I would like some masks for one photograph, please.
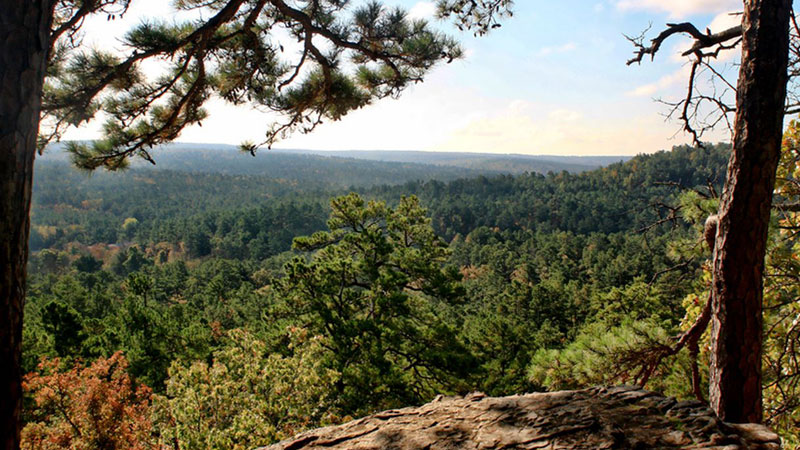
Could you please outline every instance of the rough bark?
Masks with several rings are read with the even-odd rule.
[[[762,422],[761,371],[762,331],[762,277],[772,195],[776,170],[780,156],[784,103],[786,93],[790,6],[790,0],[747,0],[744,5],[742,59],[737,88],[737,113],[735,118],[733,147],[720,207],[713,266],[713,284],[712,349],[710,379],[710,403],[719,417],[728,422]]]
[[[0,0],[0,299],[2,303],[0,307],[0,449],[15,450],[19,448],[21,404],[21,344],[29,229],[29,216],[34,158],[38,129],[41,95],[49,45],[49,35],[52,16],[52,0]]]
[[[527,449],[611,449],[686,448],[699,449],[780,449],[780,438],[762,425],[752,424],[733,425],[721,422],[704,403],[697,401],[680,402],[636,387],[616,387],[519,395],[495,398],[476,393],[463,398],[439,398],[423,406],[386,411],[344,424],[310,431],[260,450],[310,450],[314,449],[369,450],[446,450],[453,449],[474,450]]]

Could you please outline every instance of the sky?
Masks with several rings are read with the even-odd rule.
[[[328,122],[306,135],[297,134],[276,144],[275,148],[327,150],[412,150],[534,154],[541,155],[631,155],[649,153],[690,142],[677,121],[664,118],[670,109],[655,99],[676,100],[684,95],[689,64],[678,54],[687,47],[687,39],[670,39],[652,62],[647,60],[640,65],[625,66],[634,49],[622,34],[638,35],[652,23],[651,38],[669,22],[691,21],[701,29],[720,31],[738,20],[729,13],[741,10],[742,0],[516,0],[513,17],[502,22],[502,26],[482,38],[459,32],[448,21],[436,22],[434,2],[414,0],[384,0],[385,5],[400,5],[408,9],[412,17],[429,18],[439,28],[459,39],[466,53],[463,59],[437,66],[423,82],[407,89],[399,99],[385,99],[351,113],[338,122]],[[264,133],[278,117],[244,107],[233,107],[214,99],[206,106],[211,116],[199,125],[185,129],[178,142],[235,144],[263,140]],[[134,0],[132,10],[120,21],[97,20],[86,23],[87,45],[106,46],[116,43],[114,35],[149,16],[163,16],[170,13],[164,0]],[[99,137],[99,120],[87,126],[69,131],[64,139],[91,139]],[[713,141],[729,140],[728,131],[721,130],[706,138]],[[735,74],[734,58],[720,62],[721,69]]]

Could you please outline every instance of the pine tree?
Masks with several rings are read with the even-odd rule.
[[[285,266],[286,277],[278,283],[282,306],[276,315],[290,316],[323,338],[330,353],[330,367],[342,376],[336,385],[335,396],[346,414],[359,414],[426,401],[441,391],[457,391],[465,389],[467,376],[475,365],[473,357],[458,337],[453,325],[446,320],[452,307],[463,301],[463,288],[459,285],[460,275],[451,267],[443,267],[449,248],[434,232],[416,197],[402,198],[395,209],[382,202],[365,201],[353,193],[331,200],[330,231],[296,238],[293,245],[294,249],[313,253],[308,260],[298,256]]]
[[[72,143],[68,147],[78,168],[122,169],[133,155],[151,161],[150,148],[174,140],[187,125],[199,123],[208,116],[202,105],[213,96],[234,104],[246,104],[282,113],[285,120],[268,129],[263,143],[245,143],[242,148],[252,153],[261,145],[270,145],[293,131],[309,132],[324,119],[335,120],[380,98],[398,96],[408,85],[420,81],[436,62],[455,59],[462,53],[455,41],[431,29],[425,21],[409,19],[404,11],[372,2],[351,11],[346,0],[176,0],[177,10],[201,12],[204,19],[174,23],[156,17],[135,27],[124,36],[124,55],[79,47],[81,26],[87,17],[106,14],[109,20],[124,17],[131,0],[0,0],[0,131],[0,297],[3,301],[0,317],[0,449],[18,449],[21,400],[20,351],[28,247],[30,203],[34,154],[52,140],[57,140],[67,127],[83,124],[105,111],[104,137],[91,144]],[[147,60],[159,60],[168,67],[156,80],[144,76],[140,66]],[[301,55],[288,55],[275,30],[283,30],[302,47]]]

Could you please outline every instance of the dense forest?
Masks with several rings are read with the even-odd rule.
[[[27,449],[60,439],[93,443],[105,439],[142,441],[142,448],[253,448],[302,430],[379,410],[425,402],[435,396],[479,390],[495,395],[615,382],[642,382],[676,396],[691,397],[696,354],[665,355],[642,380],[641,366],[650,363],[646,351],[669,342],[697,313],[708,284],[707,257],[699,234],[723,182],[729,147],[709,144],[705,149],[683,146],[588,171],[511,174],[462,174],[448,167],[303,156],[298,165],[286,161],[272,174],[206,172],[136,167],[122,173],[86,175],[55,159],[37,165],[23,354],[28,399],[23,437]],[[796,396],[767,395],[771,423],[795,443]],[[784,240],[774,258],[791,259],[792,247]],[[794,390],[795,374],[784,375],[775,385]],[[792,179],[796,163],[784,163],[785,179]],[[791,292],[776,296],[776,305]]]
[[[790,2],[743,2],[734,14],[719,5],[632,1],[573,8],[554,2],[515,6],[512,0],[436,0],[386,7],[380,1],[188,0],[142,6],[129,0],[6,2],[0,10],[0,118],[0,268],[0,321],[0,440],[7,449],[245,449],[269,443],[311,427],[337,423],[368,413],[476,390],[493,395],[619,383],[647,386],[710,408],[715,424],[764,424],[780,433],[786,446],[800,448],[800,124],[784,120],[798,110],[796,70],[800,63],[800,32]],[[254,157],[281,143],[382,100],[411,93],[423,101],[312,137],[310,147],[414,147],[565,152],[648,151],[665,135],[633,98],[655,96],[693,145],[625,160],[441,155],[364,153],[360,161],[346,149],[331,158],[311,152],[280,152],[247,161],[211,148],[162,148],[183,135],[232,142]],[[258,124],[221,111],[221,104],[269,113]],[[665,63],[683,65],[622,72],[620,65],[641,66],[657,57]],[[501,34],[495,45],[475,43],[467,35]],[[725,131],[730,131],[731,146],[703,143]],[[42,151],[62,140],[64,152],[49,161]],[[123,177],[77,173],[70,166],[88,172],[130,170]],[[642,27],[643,13],[665,28]],[[470,55],[482,64],[449,64]],[[622,31],[628,44],[614,45]],[[424,81],[428,93],[411,89]]]

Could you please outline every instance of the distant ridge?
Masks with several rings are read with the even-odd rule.
[[[267,172],[280,159],[282,163],[292,162],[299,163],[312,157],[317,163],[325,162],[336,165],[346,165],[348,160],[357,160],[390,165],[421,169],[432,166],[442,169],[448,168],[445,178],[485,175],[558,172],[565,171],[576,173],[594,169],[631,158],[623,156],[571,156],[444,152],[412,151],[356,150],[325,151],[297,149],[260,150],[255,158],[239,151],[237,146],[217,144],[173,143],[156,149],[152,152],[157,164],[156,168],[162,169],[197,172],[212,172],[232,174],[255,174]],[[48,147],[42,159],[53,161],[67,161],[69,156],[63,150],[63,143]],[[148,163],[141,160],[133,160],[133,167],[151,167]]]
[[[537,163],[543,165],[550,164],[567,167],[565,170],[572,171],[588,170],[631,159],[631,156],[572,156],[550,155],[503,154],[493,153],[451,152],[392,150],[353,150],[331,151],[303,150],[272,150],[278,152],[288,152],[307,153],[325,156],[333,156],[360,159],[399,162],[411,162],[462,167],[471,167],[476,164],[503,161],[526,164],[533,164]],[[515,169],[521,172],[526,170]]]

